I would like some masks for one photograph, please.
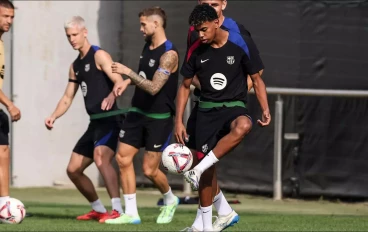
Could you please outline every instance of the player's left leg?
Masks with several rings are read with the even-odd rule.
[[[9,120],[7,115],[1,110],[0,111],[0,203],[9,199],[9,193],[10,171],[10,156],[9,141],[8,137],[9,129]]]
[[[117,145],[117,141],[119,132],[119,128],[117,123],[113,122],[109,122],[105,123],[100,123],[96,128],[94,137],[95,145],[93,155],[94,162],[102,176],[106,186],[106,188],[110,197],[112,206],[112,212],[99,220],[100,223],[104,223],[108,219],[113,219],[119,217],[123,212],[120,196],[119,187],[118,177],[117,173],[112,164],[112,161],[114,157]]]
[[[167,177],[159,168],[162,158],[162,152],[169,144],[171,140],[173,128],[173,120],[171,117],[166,119],[152,119],[148,121],[145,127],[146,133],[146,145],[145,143],[146,151],[143,160],[143,171],[145,176],[152,181],[159,190],[163,195],[164,205],[161,209],[161,213],[158,217],[156,222],[160,224],[170,223],[171,222],[177,207],[179,203],[179,198],[173,194],[172,190],[168,183]]]
[[[9,179],[10,169],[10,153],[9,146],[7,145],[0,145],[0,203],[9,199],[9,183],[10,177]]]
[[[216,168],[217,165],[214,165],[215,169],[214,174],[212,180],[212,186],[213,190],[212,192],[212,196],[214,196],[213,203],[214,206],[217,211],[218,216],[217,216],[215,221],[212,225],[213,227],[213,231],[222,231],[229,227],[234,225],[234,224],[238,223],[239,219],[240,219],[238,214],[232,208],[227,201],[221,190],[218,185],[217,177]]]

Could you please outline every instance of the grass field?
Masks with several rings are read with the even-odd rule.
[[[140,215],[143,223],[139,225],[107,225],[94,222],[84,222],[76,221],[75,217],[90,210],[89,206],[78,192],[73,189],[33,188],[31,189],[12,189],[12,196],[23,201],[28,213],[32,213],[33,217],[27,217],[20,225],[10,225],[0,224],[0,231],[178,231],[192,224],[196,212],[196,205],[180,205],[172,222],[167,225],[159,225],[155,223],[155,219],[159,213],[159,208],[156,204],[161,195],[156,191],[152,190],[139,191],[137,196]],[[226,231],[368,231],[368,207],[364,204],[354,204],[334,203],[323,201],[308,201],[286,200],[275,203],[272,199],[242,195],[227,195],[227,199],[238,199],[242,204],[233,205],[235,210],[240,214],[240,222]],[[101,189],[99,196],[109,209],[111,204],[105,191]]]

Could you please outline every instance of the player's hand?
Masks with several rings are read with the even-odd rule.
[[[185,142],[183,141],[188,141],[188,136],[186,132],[186,129],[183,123],[176,123],[175,128],[175,134],[176,140],[177,142],[182,144],[185,145]]]
[[[121,96],[121,95],[127,88],[129,84],[127,81],[124,81],[120,82],[114,85],[113,92],[116,97]]]
[[[112,72],[115,73],[121,74],[121,75],[125,74],[125,75],[129,74],[127,72],[128,68],[124,65],[116,62],[113,62],[111,68],[112,68]]]
[[[7,109],[11,117],[12,122],[17,121],[21,118],[21,113],[19,109],[14,105],[12,105],[14,104],[10,105]]]
[[[101,104],[101,109],[104,110],[110,110],[114,104],[115,102],[116,97],[115,97],[114,93],[111,93],[107,96],[109,97],[104,98],[104,99]]]
[[[53,125],[56,119],[56,118],[51,116],[45,119],[45,125],[48,130],[51,130],[53,127]]]
[[[257,122],[260,126],[264,127],[269,125],[271,121],[271,116],[268,110],[266,112],[265,110],[262,114],[262,120],[257,120]]]

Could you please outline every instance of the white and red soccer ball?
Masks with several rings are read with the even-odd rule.
[[[193,156],[189,148],[181,144],[175,143],[173,143],[165,148],[162,154],[162,164],[167,171],[174,174],[183,174],[183,172],[187,171],[191,168],[193,161]]]
[[[9,198],[8,200],[4,201],[0,204],[0,221],[1,223],[10,224],[18,224],[22,222],[25,216],[26,212],[25,208],[23,203],[17,199],[13,198]]]

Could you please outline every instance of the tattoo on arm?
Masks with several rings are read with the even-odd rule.
[[[152,95],[154,95],[158,93],[167,81],[170,75],[173,71],[177,71],[173,69],[178,68],[178,56],[176,52],[174,51],[169,51],[167,52],[161,56],[160,60],[160,64],[159,69],[164,70],[170,72],[168,73],[164,71],[157,70],[154,75],[152,81],[149,80],[142,77],[133,71],[130,72],[128,76],[129,76],[132,81],[140,88]]]

